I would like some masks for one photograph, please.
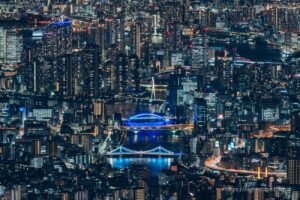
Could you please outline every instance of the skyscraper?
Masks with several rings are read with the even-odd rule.
[[[192,62],[191,64],[192,70],[199,74],[204,74],[204,71],[208,64],[208,53],[207,55],[208,49],[208,39],[206,35],[204,34],[202,34],[197,36],[192,39],[192,53],[191,58],[192,56]]]
[[[83,90],[84,96],[86,96],[92,98],[98,98],[100,95],[100,82],[101,84],[100,77],[100,59],[99,46],[95,44],[88,44],[85,48],[82,53],[83,59],[82,58],[83,66],[83,75],[84,81]]]
[[[61,86],[64,74],[61,70],[64,68],[65,62],[64,56],[71,53],[72,49],[72,25],[70,20],[64,20],[60,21],[56,21],[50,24],[45,28],[44,32],[43,43],[44,41],[43,54],[44,54],[46,63],[44,63],[44,68],[48,68],[45,66],[51,66],[47,69],[50,70],[45,74],[49,74],[51,76],[51,80],[48,84],[52,92],[54,91],[61,95],[63,94],[62,90],[63,86]]]
[[[300,185],[300,159],[298,158],[291,158],[288,160],[287,171],[287,178],[289,183],[295,185]]]
[[[291,117],[291,131],[295,132],[300,138],[300,110],[294,110],[293,112],[292,110]]]
[[[41,89],[42,84],[41,79],[41,74],[43,66],[42,47],[42,43],[39,41],[33,41],[35,42],[31,42],[24,45],[24,48],[22,56],[22,64],[21,73],[24,83],[25,89],[30,92],[39,93]]]
[[[206,135],[208,131],[207,128],[207,103],[205,99],[201,98],[195,98],[194,109],[194,123],[195,133],[198,135]]]
[[[141,25],[140,23],[136,23],[135,26],[135,54],[139,57],[137,58],[141,58]]]
[[[6,30],[2,28],[0,28],[0,63],[11,64],[16,64],[21,62],[21,56],[23,48],[23,40],[22,36],[18,34],[16,30]]]
[[[62,56],[58,57],[58,62],[59,74],[60,72],[59,77],[61,77],[59,80],[59,86],[58,91],[61,96],[67,98],[72,97],[72,96],[74,93],[73,79],[74,75],[73,70],[72,55],[68,53],[69,54],[65,54]]]

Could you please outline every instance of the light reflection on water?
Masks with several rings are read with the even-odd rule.
[[[141,131],[129,131],[127,134],[127,138],[124,146],[125,146],[130,149],[137,150],[147,150],[155,148],[159,146],[161,146],[167,149],[177,153],[182,151],[183,149],[183,142],[184,132],[180,131],[157,130],[145,130]]]
[[[184,147],[183,139],[184,135],[183,131],[153,130],[141,130],[137,131],[127,131],[127,138],[125,142],[124,146],[130,149],[138,151],[149,150],[161,146],[167,149],[176,153],[179,153],[183,151]],[[169,169],[172,163],[176,158],[172,157],[115,157],[113,158],[108,158],[108,162],[112,165],[113,168],[127,168],[134,164],[144,165],[148,167],[152,176],[157,176],[160,171],[165,169]]]
[[[108,158],[108,162],[112,165],[113,168],[124,169],[122,168],[127,168],[134,164],[145,165],[150,169],[150,172],[152,176],[156,176],[160,173],[159,172],[165,169],[169,169],[171,165],[174,160],[174,158],[164,158],[160,157],[150,158],[130,158],[118,157],[116,158]]]

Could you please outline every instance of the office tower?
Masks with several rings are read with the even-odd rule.
[[[21,62],[21,59],[23,47],[23,37],[16,32],[18,31],[11,29],[13,30],[6,30],[2,28],[0,28],[0,63],[9,64],[17,64]]]
[[[295,134],[296,132],[299,138],[300,136],[300,109],[298,108],[297,110],[293,110],[291,113],[291,131],[295,132]]]
[[[230,58],[226,57],[217,57],[216,63],[216,67],[218,68],[219,73],[219,77],[223,85],[226,89],[233,89],[233,64]]]
[[[104,90],[104,95],[110,97],[114,96],[115,95],[115,91],[117,91],[116,78],[116,67],[113,61],[109,60],[103,64],[103,68],[102,73],[104,85],[103,84]]]
[[[194,122],[195,134],[200,135],[205,135],[208,133],[207,126],[207,103],[205,99],[201,98],[195,98],[194,107]]]
[[[50,89],[46,90],[47,91],[57,92],[58,94],[62,94],[59,88],[62,88],[61,83],[63,73],[61,73],[61,69],[63,66],[63,59],[61,56],[71,53],[72,49],[72,24],[70,20],[63,20],[61,21],[56,21],[48,25],[45,29],[45,33],[43,39],[44,46],[43,49],[43,53],[45,57],[45,61],[48,69],[46,74],[49,74],[50,81],[49,85]]]
[[[128,88],[127,87],[127,79],[129,74],[128,73],[128,63],[126,55],[122,54],[120,54],[117,56],[117,60],[115,64],[116,66],[116,74],[115,72],[116,78],[116,93],[122,96],[122,95],[126,94]]]
[[[73,80],[74,75],[73,68],[72,55],[68,53],[58,57],[57,62],[58,68],[59,70],[58,75],[60,78],[58,82],[58,86],[57,91],[60,96],[66,98],[70,98],[73,96],[74,92],[74,78]]]
[[[106,19],[105,20],[104,37],[105,45],[105,49],[110,47],[111,45],[115,43],[114,32],[114,24],[115,24],[113,19],[110,19],[108,18]]]
[[[170,66],[171,64],[172,57],[172,53],[176,52],[181,46],[181,42],[180,44],[181,38],[182,28],[181,24],[180,24],[176,22],[170,22],[165,24],[165,31],[166,29],[164,36],[165,40],[164,41],[164,66]]]
[[[99,98],[100,94],[100,85],[101,81],[100,76],[100,59],[99,46],[95,44],[87,44],[85,48],[82,52],[82,56],[83,74],[83,88],[82,93],[83,91],[84,96],[92,98]]]
[[[141,78],[140,75],[141,66],[139,58],[137,55],[132,55],[128,57],[128,70],[129,70],[128,74],[127,85],[128,91],[129,93],[133,93],[135,94],[140,91],[140,82]]]
[[[298,158],[290,158],[288,159],[287,170],[287,178],[289,183],[295,185],[300,185],[300,159]]]
[[[73,96],[78,97],[82,95],[83,93],[84,74],[84,68],[83,61],[84,57],[82,56],[83,54],[83,49],[79,49],[77,50],[72,52],[72,69],[71,67],[72,73],[72,85],[73,89],[72,90]]]
[[[189,14],[190,1],[188,0],[183,0],[182,7],[182,22],[185,24],[189,22],[189,18],[190,12]]]
[[[184,72],[183,72],[182,68],[178,67],[177,68],[173,74],[171,74],[168,82],[167,95],[167,106],[171,113],[175,114],[176,112],[176,108],[178,101],[179,96],[178,91],[179,90],[183,88],[182,85],[182,77]]]
[[[63,54],[70,53],[72,49],[72,24],[70,20],[65,20],[61,21],[56,21],[50,24],[45,28],[44,32],[45,32],[44,36],[45,48],[45,55],[51,57],[56,57]]]
[[[97,44],[100,48],[101,46],[102,39],[101,36],[102,36],[101,33],[101,26],[98,26],[96,23],[94,24],[93,25],[88,27],[88,38],[87,42],[91,44]]]
[[[292,87],[293,91],[296,95],[300,95],[300,74],[295,74],[292,79]]]
[[[192,40],[192,55],[191,53],[192,59],[191,68],[195,73],[204,75],[206,69],[208,65],[208,53],[207,55],[208,49],[208,39],[206,35],[204,34],[196,36]]]
[[[140,60],[141,56],[141,23],[137,22],[135,25],[135,53],[138,57]]]
[[[24,45],[24,48],[22,56],[22,65],[21,72],[24,85],[25,89],[28,91],[35,93],[39,93],[41,89],[41,87],[43,83],[41,79],[42,74],[41,74],[43,66],[43,58],[41,53],[42,51],[42,43],[39,41],[33,41],[35,42],[31,42]]]
[[[126,17],[122,17],[118,19],[117,19],[116,23],[115,26],[116,24],[114,31],[115,39],[115,43],[117,46],[118,50],[122,51],[123,53],[125,49],[125,32],[124,25],[125,21],[124,18]]]

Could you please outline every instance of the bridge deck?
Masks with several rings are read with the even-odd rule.
[[[147,129],[151,130],[155,129],[170,130],[174,129],[175,130],[188,130],[193,129],[194,126],[191,124],[172,124],[168,125],[154,126],[120,126],[120,129],[125,130],[147,130]]]

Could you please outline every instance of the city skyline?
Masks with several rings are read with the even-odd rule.
[[[12,200],[34,199],[89,200],[198,200],[203,199],[226,200],[275,200],[279,199],[300,200],[300,0],[142,0],[105,0],[101,1],[87,0],[0,0],[0,198]]]

